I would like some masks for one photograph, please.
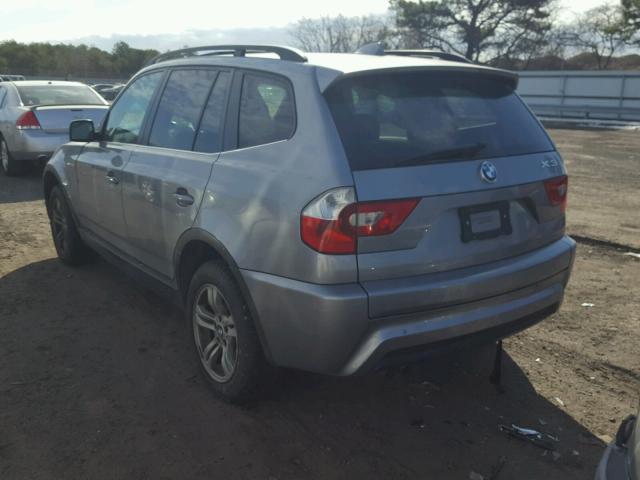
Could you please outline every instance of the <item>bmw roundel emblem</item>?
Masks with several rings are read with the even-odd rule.
[[[497,177],[497,169],[492,163],[487,161],[483,161],[480,165],[480,169],[479,170],[480,176],[484,181],[488,183],[492,183],[496,181]]]

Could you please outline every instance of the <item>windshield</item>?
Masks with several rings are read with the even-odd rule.
[[[94,91],[87,86],[81,85],[50,85],[28,86],[16,86],[23,104],[26,106],[41,105],[104,105],[105,103]]]
[[[478,158],[518,155],[552,150],[553,146],[539,124],[506,82],[486,75],[455,72],[402,72],[353,77],[342,80],[329,88],[325,95],[353,170],[385,168]]]

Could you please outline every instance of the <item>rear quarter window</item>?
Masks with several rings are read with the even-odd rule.
[[[270,143],[290,138],[295,130],[295,108],[292,89],[288,81],[274,76],[249,73],[244,74],[240,103],[238,130],[238,147],[241,148]]]
[[[352,169],[357,170],[406,166],[436,162],[519,155],[552,150],[553,147],[546,134],[507,82],[501,79],[483,74],[455,72],[401,72],[390,74],[373,74],[340,80],[326,91],[325,95]]]

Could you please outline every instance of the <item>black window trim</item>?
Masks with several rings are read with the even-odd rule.
[[[294,137],[298,129],[298,118],[296,92],[292,81],[287,76],[263,70],[242,68],[242,69],[219,65],[208,65],[196,64],[171,67],[164,67],[145,71],[129,81],[127,85],[118,95],[104,119],[100,133],[100,143],[105,142],[106,127],[112,109],[123,94],[136,81],[144,76],[161,71],[163,75],[151,101],[150,106],[145,115],[137,142],[122,145],[139,145],[154,148],[160,148],[168,150],[176,150],[170,148],[152,146],[148,144],[151,129],[157,113],[158,105],[172,71],[177,70],[209,69],[216,70],[218,74],[207,97],[207,103],[221,72],[228,72],[231,76],[223,124],[222,143],[222,151],[211,153],[194,151],[195,137],[191,152],[203,155],[216,155],[223,152],[238,150],[239,119],[241,94],[245,74],[251,74],[274,78],[286,83],[292,96],[293,108],[293,128],[291,134],[288,138],[268,143],[243,148],[252,148],[290,140]],[[206,102],[200,116],[200,123],[206,107]]]
[[[191,152],[210,155],[218,155],[224,151],[224,145],[225,135],[227,128],[227,119],[235,71],[232,69],[224,69],[216,68],[217,74],[208,94],[200,114],[200,116],[192,145]],[[225,104],[222,109],[222,113],[223,117],[220,123],[221,123],[222,131],[220,137],[220,150],[216,152],[203,152],[195,150],[195,146],[198,139],[199,131],[202,125],[202,121],[212,95],[222,73],[229,73],[229,81],[226,92]]]
[[[229,134],[225,137],[224,151],[236,150],[259,147],[265,145],[291,140],[297,132],[298,124],[297,103],[294,86],[290,79],[285,76],[267,71],[254,69],[238,69],[238,73],[234,78],[231,92],[233,105],[228,112],[228,129]],[[257,75],[268,78],[270,77],[285,82],[289,89],[293,106],[293,130],[288,138],[272,142],[239,148],[239,137],[240,103],[244,78],[246,74],[253,75]]]
[[[230,85],[232,85],[233,79],[234,69],[220,66],[192,65],[185,65],[166,69],[167,72],[153,101],[150,111],[149,118],[145,120],[145,124],[141,134],[139,144],[150,148],[186,152],[190,152],[205,155],[217,155],[225,150],[223,141],[223,148],[218,152],[198,152],[194,150],[195,143],[197,139],[197,132],[194,138],[190,150],[176,149],[169,147],[150,145],[149,142],[151,130],[158,112],[160,101],[173,72],[179,70],[212,70],[216,72],[216,76],[210,88],[205,101],[200,112],[196,132],[199,130],[202,119],[210,98],[216,85],[221,73],[229,73],[231,77]],[[227,92],[225,115],[222,123],[223,127],[222,137],[224,141],[224,137],[227,125],[226,118],[228,111],[231,94],[231,87]]]
[[[142,142],[143,136],[146,130],[149,119],[150,113],[154,111],[160,91],[163,91],[167,78],[167,68],[159,68],[147,71],[131,79],[123,90],[118,95],[110,107],[107,114],[104,118],[100,132],[100,143],[111,143],[125,145],[138,145],[143,144]],[[131,143],[117,142],[106,140],[106,130],[112,109],[116,106],[124,94],[135,82],[144,77],[159,72],[162,74],[160,82],[149,103],[149,106],[146,112],[141,125],[140,133],[136,142]]]

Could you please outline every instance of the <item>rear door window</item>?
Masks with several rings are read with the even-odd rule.
[[[506,81],[486,74],[438,72],[403,72],[390,74],[375,74],[344,79],[328,89],[325,95],[350,163],[353,170],[401,167],[428,163],[519,155],[552,150],[553,146],[539,124],[513,91],[512,86]]]
[[[149,145],[182,150],[192,150],[197,128],[208,97],[218,73],[216,70],[206,69],[180,69],[172,72],[161,97],[150,133],[149,140]]]
[[[240,101],[240,106],[238,132],[238,147],[241,148],[270,143],[290,138],[293,134],[295,129],[295,109],[293,95],[290,85],[286,80],[278,77],[255,74],[245,74],[244,76]]]

